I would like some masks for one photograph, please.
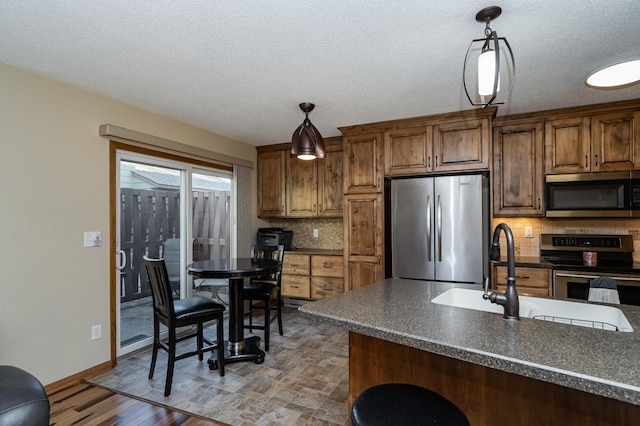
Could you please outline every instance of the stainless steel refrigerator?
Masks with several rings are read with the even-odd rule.
[[[391,180],[390,193],[391,263],[393,277],[453,282],[482,284],[484,278],[488,273],[489,234],[490,230],[489,216],[490,212],[488,180],[484,175],[457,175],[455,176],[426,177]]]

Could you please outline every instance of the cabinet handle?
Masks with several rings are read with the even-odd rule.
[[[427,164],[428,168],[431,168],[431,156],[428,156],[427,159]]]
[[[297,288],[295,289],[300,288],[296,285],[291,285],[291,288]]]
[[[519,279],[530,279],[530,276],[517,276],[516,274],[516,278]]]
[[[438,157],[436,154],[435,159],[435,167],[438,167]]]
[[[323,265],[323,267],[329,269],[333,268],[333,264],[325,262]]]
[[[542,199],[538,198],[538,209],[541,209],[541,200]]]
[[[595,166],[593,167],[597,168],[598,166],[598,155],[596,154],[594,158],[595,158]]]
[[[585,156],[585,168],[588,167],[588,156]]]

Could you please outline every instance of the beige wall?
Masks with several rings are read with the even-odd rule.
[[[46,385],[110,360],[108,329],[110,321],[109,284],[109,176],[108,140],[97,135],[99,125],[108,123],[255,162],[256,152],[254,147],[161,116],[0,63],[0,122],[2,152],[0,156],[0,349],[0,364],[10,364],[29,370]],[[102,231],[103,247],[83,248],[84,231]],[[90,340],[93,324],[103,324],[103,338],[95,341]],[[251,171],[252,193],[257,190],[255,169]],[[257,194],[251,193],[251,210],[256,213]],[[258,228],[258,219],[252,219],[252,233]]]

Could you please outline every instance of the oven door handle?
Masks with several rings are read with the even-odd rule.
[[[604,274],[596,276],[592,275],[573,274],[556,272],[557,277],[577,278],[588,279],[593,279],[598,278],[602,276],[607,276],[613,279],[621,281],[631,281],[640,282],[640,278],[633,277],[615,276],[611,276]]]

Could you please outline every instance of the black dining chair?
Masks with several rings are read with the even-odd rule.
[[[153,378],[157,357],[158,349],[162,349],[168,353],[168,362],[165,386],[164,396],[170,395],[175,361],[196,355],[201,362],[204,353],[217,349],[217,359],[220,376],[224,376],[224,335],[223,322],[224,306],[203,297],[194,296],[183,299],[174,300],[170,281],[164,259],[154,259],[143,256],[150,282],[153,302],[154,332],[153,348],[149,379]],[[197,350],[176,355],[176,343],[193,337],[197,338]],[[217,321],[217,342],[213,343],[203,337],[204,323],[214,320]],[[177,337],[177,328],[186,326],[196,326],[195,331]],[[168,330],[168,337],[166,341],[160,338],[160,324],[164,324]],[[208,344],[205,348],[204,343]]]
[[[249,325],[245,324],[244,328],[253,331],[253,329],[264,330],[264,343],[265,351],[269,351],[270,324],[277,319],[278,322],[279,334],[283,336],[282,315],[281,276],[281,270],[268,276],[252,278],[243,284],[242,298],[249,301],[249,307],[248,311],[249,321]],[[282,263],[285,250],[283,245],[270,246],[258,245],[252,245],[251,250],[251,258],[257,258],[274,259]],[[253,322],[253,309],[264,309],[264,325],[255,325]],[[254,305],[254,301],[258,301],[263,303]],[[275,305],[271,304],[275,298]],[[271,312],[275,312],[274,316]]]

